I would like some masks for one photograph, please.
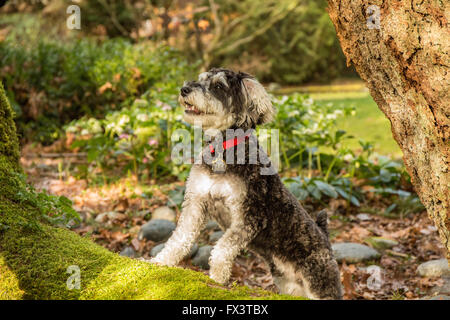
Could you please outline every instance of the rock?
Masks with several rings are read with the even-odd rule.
[[[153,220],[158,219],[166,220],[174,222],[176,221],[176,215],[175,211],[170,208],[166,206],[162,206],[154,210],[151,216],[152,221]]]
[[[209,241],[212,243],[215,243],[216,242],[223,236],[224,232],[222,231],[217,231],[213,232],[209,237]]]
[[[127,246],[127,247],[124,248],[120,253],[121,256],[125,256],[127,257],[134,258],[136,255],[136,253],[132,247]]]
[[[113,211],[109,212],[108,211],[107,216],[110,221],[118,220],[116,221],[124,221],[129,217],[126,214]]]
[[[431,289],[431,293],[436,294],[441,294],[450,295],[450,277],[448,276],[444,276],[443,278],[444,282],[442,286],[438,286],[434,287]]]
[[[212,230],[217,231],[215,230],[220,230],[220,226],[213,220],[209,220],[205,227],[206,230]]]
[[[344,260],[349,263],[355,263],[364,261],[377,259],[380,258],[380,254],[374,249],[362,244],[356,243],[336,243],[332,245],[333,252],[335,257],[338,262],[342,262]]]
[[[450,269],[448,265],[448,261],[445,259],[440,259],[436,260],[433,260],[420,264],[417,269],[418,274],[424,277],[431,277],[450,276]]]
[[[429,226],[420,230],[420,233],[427,235],[432,234],[430,233],[435,233],[437,230],[438,229],[434,226],[430,225]]]
[[[203,269],[209,269],[209,257],[210,257],[213,246],[207,245],[206,245],[199,248],[196,254],[192,260],[192,264],[199,267]]]
[[[368,238],[364,241],[372,245],[374,248],[379,249],[389,249],[399,244],[397,241],[385,238],[379,237],[372,237]]]
[[[198,244],[196,243],[194,243],[191,249],[189,254],[189,258],[191,258],[198,252],[199,248]]]
[[[139,240],[145,239],[157,242],[162,241],[168,239],[174,230],[176,226],[174,222],[166,220],[159,219],[155,219],[150,221],[142,226],[138,236]]]
[[[108,220],[107,213],[106,211],[105,213],[101,213],[96,216],[95,221],[99,223],[103,223],[107,221]]]
[[[372,219],[369,214],[363,213],[359,213],[361,214],[356,215],[357,219],[359,219],[361,221],[368,221]]]
[[[160,243],[162,244],[159,244],[153,247],[150,252],[151,257],[155,257],[159,252],[161,252],[165,245],[165,243]]]
[[[151,249],[150,254],[153,258],[154,257],[164,248],[165,244],[166,243],[162,243],[157,245]],[[199,248],[197,244],[195,242],[191,249],[188,257],[191,258],[196,254]]]
[[[110,211],[110,212],[99,213],[95,219],[96,222],[102,223],[115,220],[123,221],[127,219],[127,215],[125,214],[114,211]]]

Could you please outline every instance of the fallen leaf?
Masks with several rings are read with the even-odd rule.
[[[133,238],[135,239],[132,239],[131,244],[133,247],[135,251],[139,251],[141,247],[141,243],[137,238]]]
[[[344,288],[344,293],[347,299],[353,299],[354,297],[354,288],[352,282],[352,273],[350,268],[346,265],[345,260],[342,265],[341,272],[342,270],[342,281]]]
[[[113,238],[113,239],[121,242],[122,241],[126,239],[130,236],[129,234],[125,234],[119,231],[118,231],[111,233],[111,238]]]
[[[205,31],[209,26],[209,22],[207,20],[203,19],[199,21],[197,25],[198,25],[199,29]]]
[[[108,89],[112,89],[112,84],[110,82],[106,82],[105,84],[101,86],[98,90],[99,93],[102,94]]]

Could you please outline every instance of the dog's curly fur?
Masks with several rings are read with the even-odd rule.
[[[167,265],[175,265],[185,257],[209,218],[216,220],[225,232],[212,251],[210,259],[210,277],[220,283],[226,283],[229,279],[233,262],[242,248],[249,248],[264,258],[270,267],[275,283],[282,293],[304,296],[315,299],[342,299],[339,270],[331,249],[328,237],[326,213],[322,212],[313,217],[306,212],[297,200],[285,187],[277,173],[261,175],[261,169],[271,167],[271,162],[258,160],[255,164],[249,164],[249,150],[253,143],[259,148],[256,138],[245,139],[245,164],[227,164],[224,172],[216,172],[209,163],[194,164],[186,185],[186,192],[182,212],[176,229],[164,248],[151,262]],[[200,75],[198,81],[185,83],[181,91],[179,102],[186,108],[185,121],[192,123],[200,121],[204,129],[215,129],[223,132],[227,129],[241,129],[245,132],[271,120],[274,113],[270,98],[260,83],[253,77],[245,73],[238,73],[225,69],[213,69]]]

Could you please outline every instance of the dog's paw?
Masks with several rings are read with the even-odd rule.
[[[154,264],[160,266],[168,266],[173,267],[177,264],[160,258],[159,259],[157,255],[156,257],[152,258],[149,260],[148,261],[149,263]]]
[[[158,259],[153,258],[148,261],[152,264],[154,264],[160,266],[174,266],[174,264],[171,264]]]
[[[229,278],[226,274],[222,273],[211,272],[210,274],[210,278],[216,282],[220,284],[225,285],[228,283]]]
[[[157,258],[158,257],[153,257],[155,258],[150,258],[152,259],[148,260],[149,263],[154,264],[160,266],[161,266],[165,265],[162,260]]]

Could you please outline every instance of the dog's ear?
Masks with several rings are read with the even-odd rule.
[[[327,223],[328,216],[326,210],[322,210],[313,217],[316,221],[316,223],[322,230],[325,234],[327,236],[329,236],[328,227],[328,221]]]
[[[242,80],[249,110],[255,112],[254,119],[256,124],[263,124],[271,121],[273,117],[274,113],[274,109],[272,105],[271,100],[269,95],[261,84],[255,79],[251,77],[249,77]]]

